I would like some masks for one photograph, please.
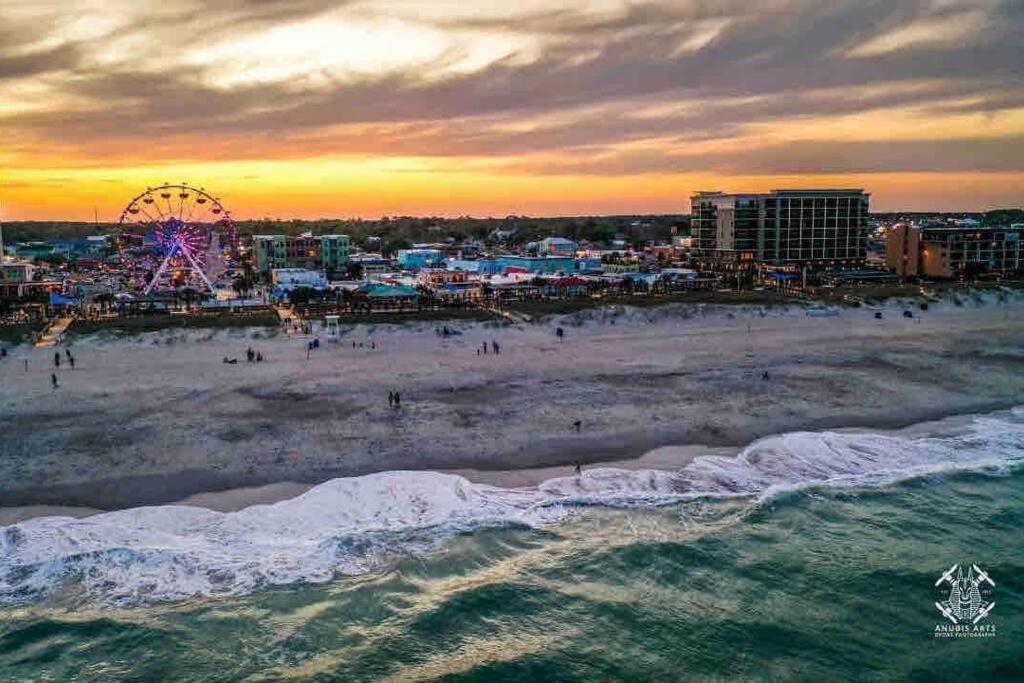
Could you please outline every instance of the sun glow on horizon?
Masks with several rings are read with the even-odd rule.
[[[907,14],[841,2],[825,7],[803,0],[716,9],[686,0],[571,0],[558,10],[534,0],[513,6],[429,1],[241,3],[212,7],[194,0],[27,3],[0,0],[0,194],[7,220],[79,218],[116,214],[131,190],[171,179],[204,183],[227,195],[237,216],[314,217],[396,214],[487,215],[523,214],[683,213],[695,188],[759,189],[787,184],[857,185],[871,190],[874,209],[981,209],[1024,203],[1024,93],[1010,75],[1020,63],[1011,38],[1024,29],[1024,12],[1012,3],[945,2]]]

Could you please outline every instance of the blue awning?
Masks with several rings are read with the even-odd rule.
[[[56,305],[76,305],[79,300],[77,299],[67,297],[51,292],[49,302],[51,306]]]

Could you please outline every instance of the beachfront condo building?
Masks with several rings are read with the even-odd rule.
[[[691,197],[691,226],[693,255],[697,261],[708,267],[740,268],[763,264],[785,267],[826,268],[861,265],[866,261],[867,249],[869,194],[860,189],[810,189],[806,190],[774,190],[768,193],[732,194],[720,192],[699,192]]]
[[[307,234],[297,236],[277,235],[257,235],[253,237],[253,258],[258,273],[267,276],[273,269],[297,268],[309,270],[324,270],[331,276],[347,268],[349,257],[349,239],[347,235],[327,235],[315,236]]]
[[[886,265],[900,277],[954,278],[991,274],[1010,275],[1024,272],[1024,250],[1021,245],[1024,240],[1024,226],[1002,227],[979,227],[949,226],[919,227],[906,224],[899,224],[889,229],[886,235]]]

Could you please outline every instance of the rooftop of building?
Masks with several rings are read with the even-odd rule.
[[[1024,233],[1024,225],[996,226],[968,225],[951,225],[936,224],[918,227],[923,232],[957,234],[962,233],[966,234],[988,232],[997,232]]]
[[[773,189],[768,192],[736,192],[712,191],[698,191],[691,195],[691,199],[725,197],[769,197],[773,196],[842,195],[870,195],[861,188],[809,188],[803,189],[799,188],[791,189]]]
[[[865,194],[864,188],[798,188],[794,189],[772,189],[769,194]]]

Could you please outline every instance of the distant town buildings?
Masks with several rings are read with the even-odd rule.
[[[714,266],[741,267],[761,263],[783,266],[833,267],[839,265],[860,265],[866,260],[867,246],[869,195],[860,189],[809,189],[805,190],[776,190],[760,194],[728,194],[720,192],[699,192],[691,197],[691,220],[692,246],[695,258],[705,264]]]
[[[948,226],[919,227],[908,224],[898,224],[889,229],[886,242],[886,266],[901,277],[920,277],[939,278],[972,277],[984,274],[1006,274],[1024,271],[1022,244],[1024,237],[1024,227],[983,228],[974,223]]]
[[[263,275],[268,275],[272,269],[299,268],[309,270],[324,270],[330,273],[344,270],[348,266],[349,256],[349,239],[347,235],[330,235],[314,236],[309,233],[297,236],[275,235],[254,235],[253,240],[253,259],[257,271]]]
[[[392,264],[390,260],[385,258],[379,254],[361,254],[350,256],[350,263],[357,266],[364,278],[369,278],[389,272],[392,268]]]
[[[576,259],[572,256],[534,256],[504,255],[497,258],[497,263],[501,272],[520,272],[537,274],[554,273],[572,273],[575,269]]]
[[[109,247],[107,234],[80,238],[65,238],[54,240],[50,242],[51,253],[60,255],[69,260],[76,260],[82,258],[100,259],[105,256]]]
[[[499,274],[503,272],[503,268],[496,259],[478,259],[474,260],[456,259],[452,259],[447,262],[447,267],[452,270],[461,271],[473,272],[483,276],[489,276]]]
[[[26,283],[33,280],[36,268],[31,262],[3,261],[0,264],[0,280],[12,283]]]
[[[578,246],[575,241],[560,237],[550,237],[542,240],[538,244],[538,253],[542,255],[561,256],[575,256]]]
[[[316,270],[312,270],[297,268],[279,268],[271,270],[271,283],[286,290],[298,287],[324,288],[328,283],[322,271]]]
[[[443,256],[441,250],[432,248],[415,248],[411,249],[402,249],[397,252],[397,259],[400,266],[405,269],[416,270],[423,268],[432,268],[442,266],[444,262]]]

